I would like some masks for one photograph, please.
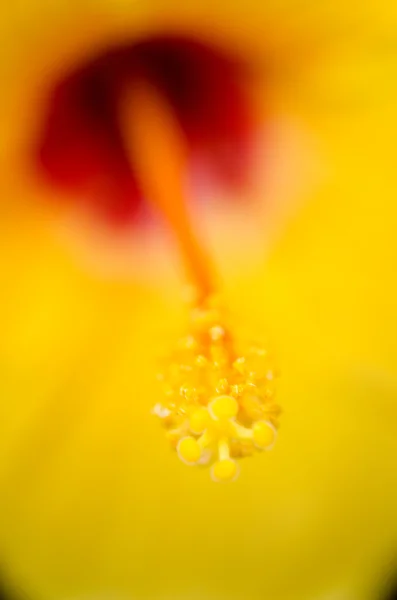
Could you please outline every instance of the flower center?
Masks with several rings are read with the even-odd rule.
[[[50,95],[40,134],[34,149],[35,162],[47,181],[62,191],[71,199],[76,199],[108,222],[121,225],[129,223],[142,213],[142,200],[146,199],[136,172],[136,166],[127,156],[120,122],[119,107],[126,89],[130,89],[143,80],[156,90],[168,104],[183,133],[189,162],[199,159],[213,175],[227,184],[233,184],[244,179],[247,172],[250,137],[252,133],[252,112],[243,80],[245,68],[242,61],[230,56],[222,50],[197,39],[174,35],[156,35],[132,43],[110,48],[79,65],[57,81]]]

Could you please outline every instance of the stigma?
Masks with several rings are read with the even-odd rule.
[[[276,440],[281,410],[275,401],[275,381],[277,375],[272,354],[261,345],[236,340],[226,322],[224,311],[215,297],[209,297],[206,302],[189,310],[188,332],[178,342],[159,376],[162,397],[153,410],[162,423],[166,437],[180,460],[187,465],[210,468],[211,479],[218,482],[233,481],[239,476],[239,459],[272,449]]]

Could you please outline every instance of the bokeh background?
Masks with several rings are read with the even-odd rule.
[[[396,259],[397,10],[393,1],[244,0],[181,3],[171,0],[23,0],[1,7],[0,90],[1,289],[0,306],[0,560],[4,573],[4,600],[77,600],[82,599],[224,600],[388,600],[397,579],[397,304]],[[166,220],[140,189],[136,163],[126,160],[119,109],[126,89],[132,89],[140,77],[154,85],[176,120],[188,156],[183,181],[192,232],[201,239],[219,271],[221,289],[236,326],[274,339],[281,371],[278,399],[284,411],[278,443],[272,452],[245,462],[239,481],[222,487],[212,483],[207,472],[186,468],[169,449],[151,410],[159,395],[155,379],[158,356],[171,347],[185,323],[183,260]],[[163,177],[163,165],[155,164],[152,178]]]

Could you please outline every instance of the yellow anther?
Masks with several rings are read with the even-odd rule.
[[[191,415],[189,421],[189,426],[190,430],[194,433],[199,434],[203,433],[207,427],[210,419],[208,412],[208,410],[202,407],[194,411]]]
[[[212,467],[211,471],[211,475],[214,481],[219,482],[226,482],[234,480],[238,474],[238,469],[236,461],[230,459],[221,460],[215,463]]]
[[[253,429],[253,434],[254,442],[257,447],[261,449],[265,449],[269,448],[274,444],[276,436],[276,431],[274,427],[270,422],[264,421],[259,421],[254,424]]]
[[[154,411],[159,417],[173,448],[177,450],[180,459],[190,465],[210,465],[213,479],[220,481],[229,481],[236,477],[239,463],[235,460],[254,455],[258,451],[270,448],[274,443],[280,409],[273,400],[273,380],[274,366],[265,350],[251,346],[242,346],[233,338],[223,319],[215,318],[212,307],[206,302],[193,311],[193,325],[172,355],[159,383],[163,390],[163,400],[159,399]]]
[[[200,446],[195,438],[189,436],[181,438],[177,445],[177,452],[180,459],[187,464],[192,465],[196,464],[200,460],[201,454],[201,450]]]
[[[211,415],[214,419],[219,420],[230,419],[236,416],[239,408],[236,399],[231,396],[223,395],[219,396],[210,402],[209,406],[209,410]]]

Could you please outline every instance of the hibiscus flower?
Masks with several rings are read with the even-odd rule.
[[[397,289],[393,276],[397,259],[394,148],[396,128],[395,9],[385,1],[357,6],[344,3],[231,3],[151,1],[144,5],[116,0],[47,3],[42,0],[3,8],[1,70],[2,299],[0,480],[2,484],[0,550],[5,569],[32,599],[61,600],[84,598],[180,599],[365,600],[379,596],[387,584],[397,549],[397,475],[394,467],[397,450]],[[275,449],[243,461],[239,479],[226,485],[213,483],[206,468],[187,468],[169,448],[151,408],[158,403],[157,360],[185,328],[183,260],[192,268],[190,240],[201,265],[215,264],[233,332],[241,327],[261,338],[269,333],[275,341],[281,373],[277,399],[284,409]],[[134,91],[144,82],[165,122],[150,127],[147,104]],[[183,202],[176,202],[167,178],[174,165],[184,189]],[[169,141],[170,154],[157,147],[148,153],[140,143],[156,135]],[[161,158],[150,171],[145,156]]]

